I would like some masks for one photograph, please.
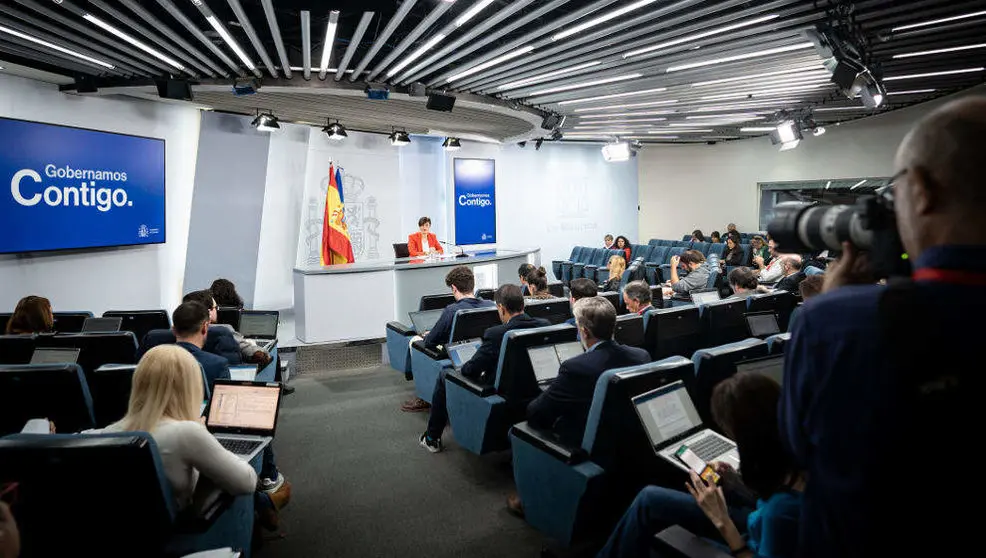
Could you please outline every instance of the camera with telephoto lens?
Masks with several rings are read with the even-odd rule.
[[[903,248],[897,226],[892,195],[878,195],[861,198],[856,205],[832,205],[789,202],[778,204],[774,209],[774,217],[769,224],[768,231],[777,246],[778,253],[806,253],[823,250],[841,251],[843,242],[848,241],[858,249],[867,252],[871,270],[877,278],[910,275],[910,264]]]

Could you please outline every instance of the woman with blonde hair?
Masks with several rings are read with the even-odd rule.
[[[176,345],[160,345],[149,350],[141,359],[134,373],[128,411],[121,420],[106,427],[102,432],[146,431],[153,437],[158,448],[167,478],[171,483],[179,507],[186,507],[191,501],[200,473],[208,478],[224,491],[236,495],[254,493],[257,482],[257,473],[249,464],[224,448],[199,420],[201,404],[203,400],[203,376],[198,363],[186,349]]]
[[[619,287],[623,274],[626,269],[626,261],[621,255],[614,255],[610,257],[608,264],[609,277],[606,281],[600,284],[600,291],[605,292],[612,292],[619,291]]]

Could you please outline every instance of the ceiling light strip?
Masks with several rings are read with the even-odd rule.
[[[452,82],[476,73],[485,69],[491,67],[508,60],[521,56],[530,52],[534,49],[533,45],[527,45],[472,67],[449,77],[447,81]]]
[[[391,78],[409,64],[424,54],[424,53],[433,48],[439,43],[446,38],[446,35],[439,33],[434,36],[424,44],[387,71],[387,77]]]
[[[450,2],[442,1],[436,3],[427,16],[423,19],[412,29],[404,34],[401,41],[372,69],[366,77],[367,81],[371,81],[379,75],[401,55],[407,52],[416,41],[427,31],[454,5]],[[454,29],[451,23],[436,34],[447,35]]]
[[[975,49],[986,48],[986,43],[978,43],[980,44],[975,44],[952,47],[923,51],[898,54],[891,57],[894,59],[900,59],[932,55],[963,51]]]
[[[697,62],[683,64],[669,67],[666,71],[668,73],[698,68],[725,63],[750,59],[784,53],[809,48],[813,48],[813,44],[809,42],[785,46],[720,58],[705,60]]]
[[[645,90],[612,94],[569,100],[559,102],[558,105],[564,105],[577,104],[617,98],[622,98],[626,97],[643,95],[664,92],[668,89],[664,87]]]
[[[883,78],[883,82],[912,79],[916,79],[928,77],[932,77],[970,73],[981,72],[986,68],[982,67],[976,67],[972,68],[968,68],[953,70],[912,74],[893,76],[888,76]]]
[[[241,27],[271,75],[275,78],[279,77],[278,71],[262,42],[256,32],[249,18],[243,9],[240,0],[227,0],[227,2],[234,13]]]
[[[327,22],[322,54],[320,62],[320,67],[319,78],[324,80],[326,76],[334,43],[338,25],[339,11],[335,10],[329,12],[329,16]]]
[[[183,70],[186,68],[181,63],[169,57],[157,50],[117,28],[88,13],[82,17],[86,20],[118,37],[171,66],[179,70]]]
[[[811,66],[794,68],[785,70],[776,71],[745,75],[692,83],[691,87],[698,87],[736,82],[737,81],[745,81],[758,79],[766,77],[780,76],[815,71],[824,71],[826,75],[830,75],[823,67],[818,64],[812,64]]]
[[[491,4],[494,0],[478,0],[465,12],[456,19],[454,23],[455,27],[461,27],[477,15],[484,9]]]
[[[81,53],[49,41],[43,40],[26,33],[1,25],[0,26],[0,33],[7,34],[47,48],[111,70],[115,69],[114,65],[104,61]]]
[[[937,89],[915,89],[917,90],[894,91],[885,93],[889,96],[892,95],[903,95],[924,94],[934,93]]]
[[[632,11],[639,9],[657,1],[655,0],[638,0],[638,1],[607,13],[603,15],[567,29],[555,34],[551,38],[552,41],[557,41],[576,34],[626,14]]]
[[[553,71],[505,84],[497,87],[497,90],[503,91],[529,85],[555,77],[599,65],[602,62],[597,60],[574,66]]]
[[[986,16],[986,11],[979,11],[970,13],[938,19],[921,22],[892,28],[891,32],[895,33],[902,31],[941,24],[981,16]]]
[[[583,82],[580,82],[531,92],[528,96],[536,96],[582,88],[619,82],[640,78],[644,75],[640,73],[632,73],[623,75]]]
[[[586,107],[573,110],[577,113],[582,112],[598,111],[613,110],[621,110],[630,108],[651,107],[678,103],[678,100],[661,100],[655,101],[617,105],[611,105],[599,107]]]
[[[629,51],[623,54],[624,59],[664,49],[716,35],[772,20],[777,18],[780,14],[771,14],[766,16],[703,32],[649,46],[642,48]]]

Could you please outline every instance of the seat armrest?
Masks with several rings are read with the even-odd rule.
[[[386,324],[387,329],[393,330],[399,334],[409,337],[416,335],[416,331],[410,327],[400,322],[395,321],[391,321]]]
[[[495,386],[482,383],[464,376],[458,372],[452,372],[445,375],[447,380],[455,384],[480,397],[487,397],[496,394]]]
[[[552,260],[552,265],[557,264],[572,263],[571,260]]]
[[[232,506],[235,496],[225,492],[213,484],[208,479],[203,477],[200,481],[191,504],[180,512],[176,519],[176,526],[179,531],[187,533],[203,533],[209,530],[218,518],[228,509]]]
[[[577,464],[587,460],[588,454],[580,447],[570,446],[562,442],[555,434],[534,428],[527,421],[513,425],[512,433],[518,438],[534,446],[561,461],[567,464]]]
[[[655,547],[661,551],[670,553],[675,556],[686,558],[730,558],[730,554],[706,540],[693,534],[680,526],[675,525],[660,532],[655,536],[654,543]]]
[[[432,349],[426,347],[423,340],[412,342],[411,348],[417,350],[434,360],[443,360],[447,358],[444,348]]]

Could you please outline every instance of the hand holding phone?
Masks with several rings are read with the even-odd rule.
[[[721,479],[719,473],[710,465],[697,456],[692,450],[683,444],[675,453],[678,458],[705,482],[712,485],[718,485]]]

